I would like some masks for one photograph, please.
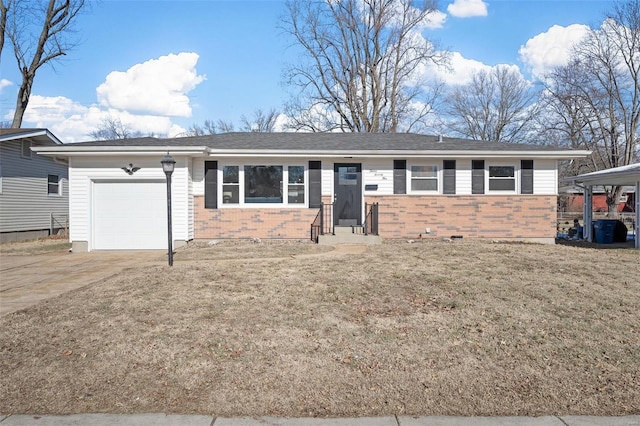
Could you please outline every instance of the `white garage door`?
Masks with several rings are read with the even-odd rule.
[[[93,199],[93,249],[166,249],[168,244],[167,225],[166,183],[160,182],[96,182],[94,186]]]

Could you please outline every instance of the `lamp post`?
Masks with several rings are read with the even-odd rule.
[[[173,252],[172,245],[173,247],[172,236],[172,219],[171,196],[171,176],[174,170],[175,164],[176,162],[170,155],[168,151],[166,155],[161,161],[162,167],[167,179],[167,209],[168,231],[168,263],[170,267],[173,265]]]

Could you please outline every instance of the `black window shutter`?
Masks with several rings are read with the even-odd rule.
[[[456,160],[443,160],[443,194],[456,194]]]
[[[533,186],[534,182],[533,175],[534,167],[533,160],[521,160],[521,194],[533,194]]]
[[[321,178],[322,172],[321,161],[309,161],[309,208],[320,208],[322,201],[322,183]]]
[[[485,174],[484,169],[484,160],[472,160],[472,194],[484,194],[484,182],[485,184],[484,177]]]
[[[394,160],[393,165],[394,165],[393,176],[393,188],[394,194],[406,194],[406,160]]]
[[[205,203],[205,208],[210,209],[217,209],[217,169],[218,171],[217,161],[205,161],[204,169],[205,173]]]

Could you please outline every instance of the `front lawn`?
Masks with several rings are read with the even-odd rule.
[[[162,412],[234,416],[272,415],[277,416],[478,415],[533,415],[554,414],[613,415],[640,413],[640,259],[636,250],[605,250],[546,245],[432,240],[414,243],[398,242],[369,247],[364,253],[333,255],[325,248],[305,243],[220,243],[214,246],[177,251],[173,269],[165,266],[140,267],[19,312],[0,317],[0,413]]]

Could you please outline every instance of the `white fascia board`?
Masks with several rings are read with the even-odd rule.
[[[64,145],[61,141],[47,129],[38,129],[28,132],[23,132],[12,134],[7,134],[0,137],[0,141],[10,141],[24,139],[40,137],[45,136],[57,145]],[[15,129],[19,131],[21,129]]]
[[[263,150],[259,151],[251,150],[221,150],[209,149],[209,155],[213,157],[260,157],[265,158],[276,157],[280,158],[284,157],[295,158],[309,157],[318,158],[378,158],[382,157],[411,158],[422,158],[426,157],[433,158],[507,158],[548,159],[573,159],[590,155],[591,151],[472,151],[465,150],[435,151],[384,150],[333,151],[319,150]]]
[[[625,166],[593,172],[563,179],[566,181],[581,184],[598,185],[634,185],[638,182],[640,182],[640,163]]]
[[[35,147],[31,149],[35,152],[44,155],[67,157],[86,156],[108,156],[132,154],[150,156],[165,155],[168,151],[170,154],[193,155],[204,155],[207,151],[207,147],[179,146],[173,146],[161,147],[157,146],[149,147],[133,146],[129,147],[123,146],[94,146],[80,147],[68,145],[63,146],[49,147]]]

